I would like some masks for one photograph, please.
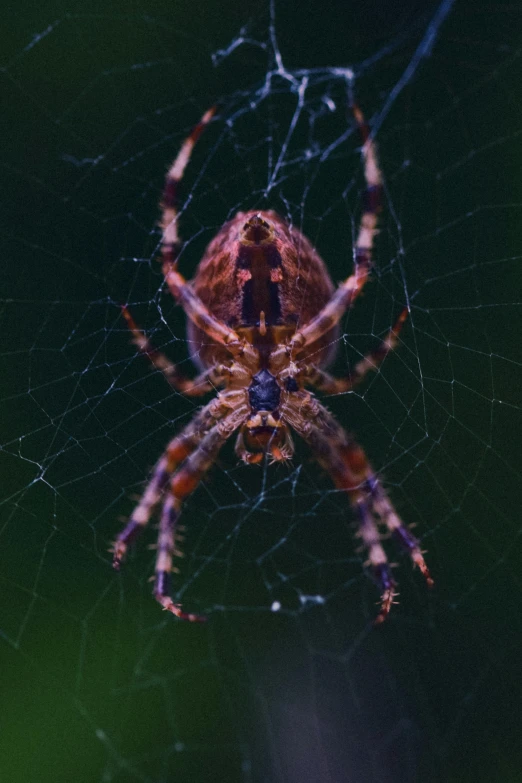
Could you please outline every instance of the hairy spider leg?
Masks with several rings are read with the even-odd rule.
[[[178,187],[191,156],[194,147],[206,126],[210,122],[216,111],[215,106],[208,109],[183,143],[177,156],[167,172],[160,206],[162,210],[162,217],[160,223],[162,230],[162,241],[161,250],[164,263],[171,265],[176,264],[181,246],[177,227],[178,215]]]
[[[202,408],[180,434],[172,439],[153,470],[151,477],[139,502],[130,517],[128,522],[116,539],[113,546],[113,567],[118,571],[126,553],[129,545],[136,539],[146,526],[155,507],[160,501],[172,473],[190,454],[197,446],[207,432],[228,412],[229,408],[224,406],[218,397]]]
[[[373,499],[373,505],[376,512],[388,529],[393,538],[397,541],[403,550],[408,553],[412,561],[419,569],[423,575],[429,588],[433,587],[434,583],[420,548],[420,542],[403,523],[381,485],[374,475],[369,477],[368,482]]]
[[[345,475],[334,480],[337,487],[346,491],[352,505],[355,509],[358,517],[358,532],[368,553],[368,561],[371,566],[373,576],[381,591],[380,610],[374,620],[374,625],[379,625],[387,619],[395,599],[398,595],[397,586],[381,542],[380,534],[375,519],[367,502],[363,497],[357,497],[358,490],[354,489],[352,483],[352,475],[348,459]]]
[[[213,390],[219,381],[214,368],[209,369],[192,379],[181,373],[176,364],[172,363],[165,354],[156,349],[150,342],[144,333],[136,324],[127,307],[123,305],[122,312],[132,335],[132,341],[143,355],[151,362],[152,366],[161,371],[168,383],[175,389],[188,396],[201,396]]]
[[[359,106],[354,103],[352,108],[363,142],[362,155],[366,185],[362,198],[363,202],[363,210],[360,222],[358,235],[354,250],[355,270],[361,267],[371,269],[374,238],[378,231],[377,224],[379,215],[383,207],[383,184],[382,175],[378,161],[377,146],[371,135],[369,126]]]
[[[385,338],[374,351],[370,352],[359,361],[346,377],[337,378],[313,365],[309,365],[303,368],[301,376],[305,382],[319,391],[329,394],[336,394],[350,391],[360,385],[370,371],[377,371],[389,352],[395,349],[402,327],[408,316],[408,309],[404,308],[396,322]]]
[[[238,427],[249,411],[245,405],[241,411],[231,411],[229,415],[205,434],[198,446],[187,459],[171,479],[170,490],[166,496],[162,511],[155,571],[154,596],[164,609],[172,613],[181,619],[193,622],[203,622],[206,618],[200,615],[185,612],[179,603],[175,603],[170,594],[170,579],[173,557],[176,553],[176,525],[180,514],[183,501],[194,491],[205,474],[213,464],[222,446]]]
[[[233,329],[213,315],[194,292],[191,286],[179,272],[171,266],[164,264],[163,269],[166,281],[172,295],[183,308],[186,314],[198,328],[205,332],[210,338],[224,346],[234,358],[240,358],[242,362],[250,367],[255,368],[258,362],[258,353],[246,339],[241,339]]]
[[[176,158],[167,173],[162,198],[160,204],[162,215],[160,223],[162,230],[161,252],[162,256],[162,269],[166,282],[173,297],[183,308],[186,314],[193,322],[199,328],[211,338],[226,347],[235,359],[241,356],[243,361],[255,367],[257,352],[231,328],[213,315],[194,292],[191,286],[177,270],[177,262],[181,246],[177,223],[178,219],[178,187],[191,156],[192,151],[203,130],[215,114],[216,107],[211,107],[202,117],[189,136],[185,140]]]
[[[383,182],[378,160],[376,143],[371,136],[368,125],[358,105],[353,105],[353,111],[363,142],[361,150],[366,186],[363,195],[363,210],[360,221],[358,233],[353,252],[354,262],[354,272],[341,284],[321,311],[303,327],[295,332],[288,344],[274,352],[273,359],[274,368],[281,362],[283,356],[298,353],[330,331],[340,320],[347,308],[353,305],[368,280],[372,264],[374,238],[378,231],[378,217],[382,209]]]
[[[289,401],[285,409],[285,418],[310,446],[316,459],[328,472],[337,488],[347,493],[351,505],[357,515],[358,533],[368,554],[368,562],[371,568],[371,572],[381,591],[380,611],[374,622],[379,625],[387,618],[397,593],[397,584],[393,576],[378,530],[377,519],[382,520],[424,575],[429,586],[434,585],[421,553],[418,540],[414,537],[399,517],[375,473],[362,447],[347,433],[330,413],[314,398],[304,392],[294,396],[299,399]]]
[[[300,433],[311,448],[316,459],[328,472],[335,486],[346,493],[356,516],[359,536],[367,553],[371,573],[381,592],[380,610],[374,623],[379,624],[387,618],[397,592],[397,587],[381,538],[371,504],[371,496],[366,487],[369,472],[373,473],[363,450],[323,408],[322,415],[311,426],[303,427]],[[326,420],[329,424],[325,430],[324,426]]]

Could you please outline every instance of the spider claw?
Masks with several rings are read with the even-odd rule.
[[[429,588],[434,587],[434,581],[423,556],[426,550],[420,550],[419,541],[413,534],[409,532],[409,528],[403,527],[397,527],[393,532],[403,549],[408,552],[412,561],[419,569],[423,575]]]
[[[417,551],[412,552],[412,559],[414,563],[418,567],[425,579],[428,587],[431,589],[434,585],[434,581],[431,575],[427,565],[422,554],[420,550],[415,550]]]
[[[382,563],[374,567],[374,575],[378,583],[381,587],[380,611],[374,621],[374,625],[380,625],[386,620],[394,603],[398,603],[393,599],[398,597],[397,584],[393,578],[390,565],[387,563]]]
[[[181,604],[175,602],[168,596],[156,595],[156,598],[161,605],[164,611],[167,611],[173,614],[179,619],[184,621],[202,623],[206,622],[208,618],[204,615],[200,615],[183,611]]]
[[[374,621],[374,625],[380,625],[388,618],[392,605],[398,603],[392,599],[394,598],[393,588],[389,588],[383,592],[380,603],[381,609]]]
[[[175,613],[180,620],[197,623],[206,623],[208,619],[206,616],[192,613],[187,613],[180,611],[179,613]]]
[[[111,549],[109,549],[113,554],[113,560],[112,565],[114,570],[119,571],[120,569],[126,553],[127,547],[125,543],[121,541],[116,541]]]

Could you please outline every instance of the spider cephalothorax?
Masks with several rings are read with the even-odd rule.
[[[167,285],[188,316],[188,337],[200,374],[193,380],[185,378],[167,358],[153,348],[134,322],[126,307],[123,311],[138,347],[178,390],[190,395],[202,395],[222,386],[216,397],[199,411],[183,431],[170,442],[155,469],[138,506],[114,544],[114,566],[118,569],[129,545],[147,523],[156,505],[161,504],[154,593],[161,606],[183,619],[198,621],[205,618],[185,612],[170,596],[170,575],[176,550],[176,525],[184,499],[192,492],[216,458],[225,441],[236,432],[236,454],[247,463],[260,463],[266,454],[272,461],[287,461],[294,452],[291,430],[308,443],[316,459],[328,472],[337,488],[346,493],[356,514],[360,537],[367,551],[370,570],[381,591],[381,607],[376,622],[384,621],[396,596],[396,584],[383,547],[378,525],[382,524],[433,584],[418,542],[399,517],[364,452],[307,387],[331,394],[350,390],[378,365],[395,345],[408,311],[404,310],[378,349],[362,359],[345,378],[334,378],[323,369],[333,358],[342,315],[354,302],[368,280],[378,216],[382,208],[382,181],[375,145],[359,107],[354,106],[354,115],[363,139],[362,151],[366,183],[360,227],[353,252],[354,272],[335,290],[324,263],[307,238],[273,211],[254,210],[238,214],[224,225],[208,246],[191,283],[187,283],[176,268],[180,247],[177,225],[177,189],[193,147],[204,126],[210,122],[215,110],[208,111],[183,145],[166,178],[162,204],[162,265]]]

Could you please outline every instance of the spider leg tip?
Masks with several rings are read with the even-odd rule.
[[[391,576],[388,565],[383,571],[381,575],[382,581],[382,589],[380,601],[380,610],[374,621],[374,625],[381,625],[388,617],[393,605],[399,603],[395,600],[399,594],[396,583]]]
[[[389,615],[389,610],[381,609],[381,610],[378,615],[374,618],[373,623],[374,626],[377,627],[383,624],[387,619]]]
[[[181,603],[176,604],[172,601],[169,610],[174,614],[181,620],[191,622],[199,623],[203,623],[207,622],[207,616],[183,611]]]
[[[418,567],[425,579],[428,588],[433,588],[435,584],[428,567],[421,552],[419,551],[414,553],[412,558],[414,563]]]
[[[207,621],[207,616],[183,611],[181,604],[175,603],[171,598],[157,593],[156,599],[162,606],[163,611],[167,611],[176,616],[179,620],[184,621],[200,623],[203,623]]]
[[[208,619],[205,615],[201,615],[192,613],[187,613],[181,610],[181,607],[177,606],[177,611],[172,611],[180,620],[185,621],[196,623],[206,623]]]
[[[112,566],[114,570],[119,571],[125,556],[126,550],[126,546],[120,542],[116,541],[113,546],[108,550],[113,553]]]
[[[205,623],[209,620],[206,616],[202,615],[190,615],[189,619],[193,622],[201,623]]]

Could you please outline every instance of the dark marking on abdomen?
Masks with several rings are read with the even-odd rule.
[[[272,244],[259,245],[241,245],[236,262],[237,270],[248,270],[251,277],[242,284],[242,325],[258,325],[260,318],[260,313],[264,311],[267,326],[275,325],[281,322],[281,307],[279,293],[279,283],[272,280],[271,271],[282,266],[281,257],[276,247]]]

